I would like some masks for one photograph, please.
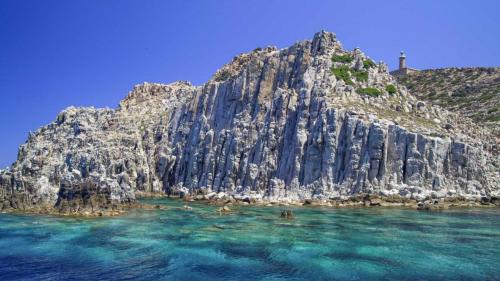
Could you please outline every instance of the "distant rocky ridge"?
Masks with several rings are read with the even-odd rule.
[[[472,119],[482,125],[487,126],[494,130],[496,135],[500,138],[500,68],[492,68],[479,67],[475,68],[449,68],[425,70],[400,78],[399,82],[407,87],[411,93],[415,95],[420,99],[442,107],[454,112],[458,112]]]
[[[359,49],[345,51],[333,33],[319,31],[311,41],[303,41],[285,49],[270,47],[237,56],[202,86],[194,86],[187,82],[178,82],[166,85],[146,83],[135,86],[117,109],[69,108],[60,113],[55,121],[30,135],[26,143],[20,146],[17,162],[0,174],[0,209],[49,210],[65,213],[92,213],[126,208],[136,203],[136,194],[155,193],[187,196],[198,194],[222,199],[272,202],[343,200],[366,195],[422,201],[434,198],[463,198],[493,203],[500,194],[499,159],[495,139],[489,129],[477,126],[469,119],[418,100],[390,75],[385,64],[376,64]]]

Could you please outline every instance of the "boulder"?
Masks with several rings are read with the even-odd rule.
[[[283,210],[281,213],[281,218],[289,219],[293,219],[295,217],[293,212],[291,211],[293,210]]]

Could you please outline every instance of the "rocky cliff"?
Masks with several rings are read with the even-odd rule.
[[[0,175],[0,208],[36,209],[43,208],[78,212],[120,208],[134,203],[137,193],[147,192],[174,194],[215,194],[219,197],[245,198],[255,200],[290,200],[346,198],[362,194],[372,194],[416,199],[454,197],[458,196],[491,198],[499,195],[500,188],[499,161],[494,139],[489,130],[476,126],[468,119],[418,100],[388,74],[385,63],[376,64],[360,50],[345,51],[333,33],[320,32],[310,41],[303,41],[281,50],[270,47],[237,56],[202,86],[193,86],[187,82],[177,82],[169,85],[145,83],[135,87],[116,109],[69,108],[60,113],[54,122],[31,134],[25,144],[21,145],[17,161]]]

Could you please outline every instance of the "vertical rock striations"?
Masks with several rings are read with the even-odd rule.
[[[395,195],[417,199],[461,196],[494,197],[499,195],[498,153],[487,129],[478,128],[471,134],[457,115],[418,101],[394,81],[383,63],[375,64],[359,50],[345,51],[332,33],[320,32],[310,41],[303,41],[285,49],[269,47],[238,56],[220,70],[204,86],[196,87],[184,81],[167,85],[146,83],[138,86],[121,102],[118,109],[68,108],[60,114],[54,122],[30,135],[28,141],[20,147],[18,159],[10,169],[0,173],[0,208],[23,208],[53,207],[62,211],[91,211],[120,208],[133,203],[137,192],[165,192],[169,194],[223,192],[238,198],[248,197],[272,200],[291,200],[340,198],[362,194]]]

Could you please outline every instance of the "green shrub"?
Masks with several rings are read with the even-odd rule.
[[[368,72],[364,71],[361,71],[351,70],[352,74],[356,79],[358,81],[367,81],[368,79]]]
[[[341,79],[342,80],[348,85],[352,85],[354,84],[352,80],[351,81],[351,76],[349,70],[350,69],[346,66],[339,66],[341,67],[333,68],[331,69],[332,73],[336,76],[337,79]]]
[[[349,63],[353,61],[353,57],[351,55],[347,54],[345,55],[333,55],[332,57],[332,61],[334,62],[345,63]]]
[[[381,95],[381,91],[375,88],[369,87],[368,88],[364,88],[360,89],[359,93],[367,95],[374,97],[377,97]]]
[[[371,59],[367,59],[369,60],[364,60],[363,63],[364,68],[367,69],[377,66],[376,65]]]
[[[487,117],[487,119],[485,120],[492,122],[499,122],[500,120],[500,115],[495,115]]]
[[[396,93],[397,91],[396,87],[394,85],[390,84],[385,87],[385,88],[388,93],[391,94],[391,95]]]

